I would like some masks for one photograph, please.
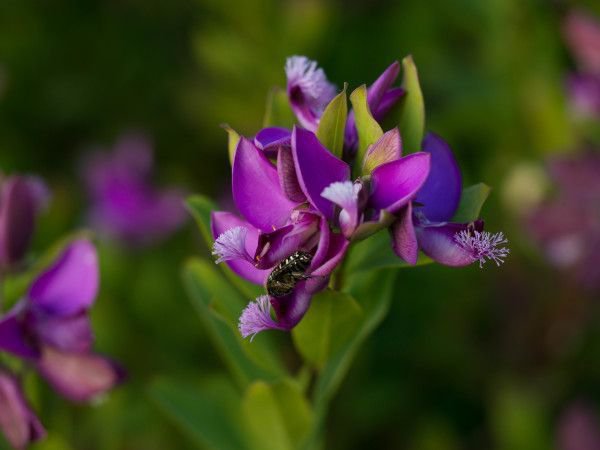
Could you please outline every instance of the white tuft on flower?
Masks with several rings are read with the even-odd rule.
[[[510,252],[509,248],[500,246],[509,242],[501,231],[494,234],[484,231],[464,230],[455,234],[454,239],[457,244],[472,255],[474,261],[478,260],[481,268],[487,260],[494,261],[498,266],[504,263],[504,259],[508,256]]]
[[[362,185],[358,183],[354,183],[350,181],[346,181],[342,182],[333,182],[322,191],[321,196],[326,199],[338,205],[344,209],[349,210],[357,207],[358,198]]]
[[[291,56],[286,60],[285,69],[288,83],[288,87],[295,87],[300,89],[303,97],[307,103],[314,111],[319,116],[331,99],[336,95],[336,86],[329,82],[322,68],[319,68],[317,62],[310,59],[304,56]]]
[[[230,229],[219,235],[213,245],[212,254],[218,257],[215,262],[218,264],[222,262],[236,259],[240,259],[252,262],[252,258],[248,253],[245,245],[247,233],[247,228],[239,226]]]
[[[271,317],[269,296],[264,295],[257,298],[256,301],[249,303],[240,316],[238,327],[242,337],[246,338],[251,336],[251,342],[257,333],[269,329],[282,329],[282,327]]]

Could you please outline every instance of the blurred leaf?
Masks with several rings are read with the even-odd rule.
[[[298,448],[298,444],[306,437],[312,422],[312,414],[309,403],[303,396],[298,386],[288,379],[272,386],[262,381],[255,382],[247,390],[243,400],[243,409],[254,446],[258,450],[284,450]]]
[[[216,311],[214,307],[214,299],[210,285],[215,282],[215,274],[210,274],[206,269],[207,265],[199,260],[189,260],[184,269],[184,280],[191,299],[216,347],[220,350],[222,357],[236,379],[244,386],[252,381],[260,378],[272,380],[282,376],[279,368],[275,365],[268,349],[258,342],[259,335],[251,344],[243,340],[236,326]]]
[[[359,140],[359,144],[356,159],[357,163],[356,167],[361,168],[367,148],[376,141],[383,135],[383,131],[372,115],[367,102],[367,89],[364,84],[353,91],[350,96],[351,101],[355,116],[355,123]]]
[[[186,202],[187,208],[190,212],[196,221],[203,237],[208,248],[211,249],[213,244],[213,240],[211,228],[211,212],[217,210],[216,204],[208,198],[202,195],[195,195],[188,198]],[[238,288],[247,298],[252,299],[261,294],[262,290],[260,286],[253,285],[232,272],[225,263],[218,266],[225,274],[230,282]]]
[[[170,380],[159,380],[151,385],[150,394],[160,408],[194,440],[200,446],[216,450],[239,450],[248,449],[245,438],[239,426],[242,419],[240,412],[241,400],[233,388],[224,381],[217,385],[213,384],[207,387],[184,384],[178,381]],[[224,399],[231,399],[228,409]]]
[[[275,126],[287,128],[292,128],[295,123],[295,117],[289,103],[286,91],[278,87],[273,87],[270,91],[267,98],[265,115],[263,122],[263,127],[270,127]]]
[[[240,139],[240,135],[233,129],[229,125],[225,124],[221,126],[227,132],[228,136],[228,154],[230,163],[233,167],[236,149]]]
[[[490,187],[483,183],[479,183],[463,190],[458,208],[452,220],[453,222],[464,223],[473,221],[480,217],[480,211],[491,191]]]
[[[548,408],[542,397],[533,390],[528,390],[512,385],[501,385],[496,389],[491,417],[498,450],[542,450],[552,448],[550,436],[552,436],[548,427]]]
[[[419,80],[417,69],[411,56],[407,56],[402,60],[403,72],[403,79],[402,86],[406,92],[401,101],[399,126],[403,144],[403,149],[405,154],[416,152],[421,150],[425,124],[425,111],[424,102]]]
[[[321,143],[337,157],[341,159],[343,150],[347,115],[347,100],[346,95],[347,83],[344,83],[344,88],[337,96],[332,99],[325,109],[320,119],[316,134]]]
[[[360,306],[350,295],[332,290],[326,290],[313,297],[310,309],[302,320],[292,331],[294,343],[300,354],[313,366],[319,369],[323,367],[330,355],[338,349],[355,331],[359,323],[361,315]]]
[[[347,256],[347,273],[351,274],[385,268],[415,267],[408,264],[397,256],[392,249],[392,244],[390,235],[387,230],[380,230],[366,239],[354,244],[352,249]],[[416,266],[424,265],[433,262],[430,258],[420,252]]]

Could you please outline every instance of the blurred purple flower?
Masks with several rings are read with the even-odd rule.
[[[184,222],[186,215],[183,205],[183,191],[171,188],[160,190],[151,184],[152,166],[153,166],[151,144],[142,134],[129,134],[122,137],[117,143],[112,154],[99,151],[90,154],[86,160],[83,169],[83,175],[93,204],[89,216],[94,228],[107,235],[128,244],[139,245],[148,245],[160,240],[176,230]]]
[[[69,244],[50,267],[34,279],[25,298],[15,305],[0,321],[0,349],[20,357],[34,366],[60,394],[75,402],[86,402],[107,391],[120,382],[123,376],[122,370],[109,360],[92,352],[93,337],[88,312],[94,301],[98,291],[99,279],[97,255],[93,244],[83,238]]]
[[[559,450],[596,450],[600,449],[600,422],[597,413],[588,405],[580,401],[570,405],[560,416],[557,435],[558,447]]]
[[[29,406],[23,394],[19,381],[10,373],[0,367],[0,429],[6,438],[10,445],[16,449],[24,449],[31,443],[43,438],[46,434],[45,430]]]
[[[559,158],[550,161],[549,169],[558,191],[555,196],[533,210],[529,219],[529,228],[534,238],[541,246],[550,263],[557,267],[571,271],[578,280],[587,288],[596,289],[600,287],[600,153],[590,151],[579,155]]]
[[[42,181],[34,177],[10,176],[0,182],[0,268],[8,268],[18,263],[24,256],[29,246],[33,233],[37,214],[44,208],[49,196],[48,192]]]

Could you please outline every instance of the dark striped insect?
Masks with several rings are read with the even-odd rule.
[[[275,266],[269,275],[266,282],[266,289],[268,294],[273,297],[282,297],[291,293],[298,282],[311,277],[305,273],[309,266],[312,260],[312,255],[306,252],[301,251],[297,251],[282,261]]]

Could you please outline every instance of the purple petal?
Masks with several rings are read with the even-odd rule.
[[[291,148],[284,147],[278,152],[277,159],[277,170],[279,177],[280,185],[282,190],[289,200],[303,204],[307,199],[300,186],[297,175]]]
[[[391,213],[396,213],[410,201],[414,198],[419,190],[425,182],[429,173],[430,159],[430,154],[423,152],[418,152],[389,163],[380,166],[375,169],[372,174],[372,189],[369,201],[371,207],[377,210],[384,209]]]
[[[336,233],[332,233],[329,239],[329,244],[326,253],[324,257],[324,261],[317,266],[311,271],[311,275],[318,277],[322,277],[322,280],[308,280],[309,290],[314,293],[320,290],[326,286],[326,277],[328,277],[342,261],[348,248],[350,243],[343,235]]]
[[[213,212],[211,215],[211,230],[214,238],[217,239],[220,235],[233,228],[238,227],[244,227],[247,229],[246,240],[246,250],[250,255],[254,255],[257,247],[258,239],[258,232],[254,227],[233,214],[228,212]],[[243,278],[253,283],[262,285],[270,272],[266,270],[259,270],[247,261],[241,259],[239,260],[230,260],[225,262],[231,269],[231,270]]]
[[[95,299],[98,291],[99,279],[98,259],[95,248],[92,243],[84,239],[74,241],[67,246],[53,265],[35,279],[29,291],[28,297],[33,306],[47,313],[63,317],[76,314],[90,307]]]
[[[26,334],[20,315],[25,304],[20,303],[10,312],[5,315],[0,321],[0,349],[6,351],[23,358],[34,358],[38,356],[38,351],[30,344],[30,340]]]
[[[419,192],[415,200],[423,205],[422,211],[428,220],[434,222],[444,222],[450,220],[456,211],[459,203],[462,191],[462,179],[457,162],[448,144],[438,136],[429,132],[423,141],[423,151],[431,154],[431,162],[429,174],[427,180]]]
[[[390,89],[385,93],[381,100],[379,104],[375,106],[372,110],[373,117],[378,121],[383,120],[387,114],[397,103],[406,93],[404,89],[399,87]]]
[[[293,56],[287,59],[285,68],[287,79],[287,91],[291,106],[302,127],[312,131],[316,130],[320,116],[328,103],[332,100],[336,92],[335,86],[329,82],[322,69],[317,67],[317,63],[303,56]]]
[[[330,238],[332,233],[328,221],[322,217],[320,225],[319,241],[317,245],[317,249],[313,257],[309,271],[317,268],[324,264],[327,259],[327,255],[329,247]]]
[[[309,291],[308,284],[310,280],[298,282],[293,292],[285,297],[271,298],[271,304],[277,317],[277,322],[282,329],[289,330],[296,326],[308,310],[314,292]]]
[[[291,136],[291,132],[289,129],[278,127],[267,127],[269,128],[264,128],[257,133],[254,139],[254,145],[261,150],[266,153],[268,157],[274,156],[274,150],[281,146],[290,146]]]
[[[392,237],[392,247],[394,251],[398,256],[409,264],[414,265],[417,263],[418,253],[419,248],[418,247],[417,239],[412,217],[412,203],[409,203],[402,211],[398,219],[393,224],[390,229]]]
[[[565,411],[561,415],[558,430],[558,444],[560,450],[594,450],[600,448],[600,422],[597,412],[589,405],[583,402],[579,401],[574,403]]]
[[[19,261],[24,255],[28,248],[33,233],[35,222],[35,216],[38,204],[32,185],[23,177],[14,176],[8,178],[2,185],[0,203],[0,264],[10,265]]]
[[[37,363],[37,367],[41,375],[63,396],[75,402],[87,402],[111,389],[123,379],[124,375],[123,371],[108,359],[101,356],[89,353],[78,353],[64,352],[54,348],[47,346],[42,349],[42,357]]]
[[[316,246],[319,239],[319,227],[320,217],[313,213],[301,211],[297,211],[294,215],[294,219],[293,223],[269,233],[260,233],[255,258],[258,262],[256,266],[263,269],[271,268],[282,260],[298,250],[309,252]]]
[[[574,75],[570,76],[567,82],[567,88],[574,113],[583,117],[600,117],[600,75],[585,75]]]
[[[237,208],[248,222],[260,230],[267,232],[284,225],[289,217],[291,210],[297,205],[286,197],[279,187],[279,178],[276,169],[266,156],[247,139],[242,137],[236,151],[233,167],[233,184],[232,189],[234,201]]]
[[[354,183],[349,180],[344,182],[335,182],[324,189],[321,195],[337,205],[341,208],[338,219],[340,227],[344,235],[348,238],[351,236],[358,225],[359,219],[359,194],[363,187],[361,183]]]
[[[68,317],[59,317],[43,314],[37,314],[33,310],[26,320],[31,331],[40,342],[54,347],[61,350],[71,352],[85,352],[90,350],[93,342],[93,335],[89,318],[86,312],[82,312],[74,316]]]
[[[334,210],[334,204],[320,195],[324,189],[335,181],[347,181],[350,177],[350,169],[347,164],[334,156],[321,144],[313,133],[295,127],[292,134],[292,150],[299,182],[304,193],[311,203],[329,220],[333,220]]]
[[[398,128],[393,128],[393,129],[383,134],[381,138],[367,149],[363,163],[363,174],[369,174],[377,167],[386,163],[400,159],[402,155],[402,146],[400,134]]]
[[[575,10],[567,15],[564,26],[565,37],[579,67],[585,72],[600,75],[600,22],[592,16],[581,10]]]
[[[39,420],[33,412],[27,402],[25,398],[18,380],[12,375],[3,370],[0,370],[0,429],[12,447],[16,449],[25,449],[31,443],[45,437],[46,432]]]
[[[418,226],[415,228],[419,247],[425,254],[437,262],[445,265],[457,267],[469,265],[475,261],[476,259],[472,252],[460,245],[456,241],[456,237],[459,233],[468,229],[469,224],[463,224],[447,223],[445,224],[432,224],[425,226]],[[483,223],[479,221],[475,223],[475,229],[481,231],[483,227]]]
[[[383,72],[367,90],[367,100],[370,110],[373,111],[377,110],[385,94],[390,88],[397,78],[400,71],[400,65],[398,61],[395,61]]]

